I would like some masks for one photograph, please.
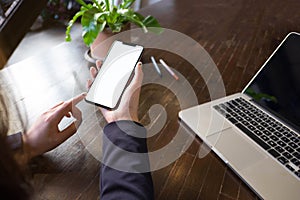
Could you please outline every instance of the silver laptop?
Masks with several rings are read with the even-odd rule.
[[[263,199],[280,200],[285,199],[294,200],[300,200],[300,88],[300,34],[294,32],[287,35],[286,37],[242,92],[187,109],[180,111],[179,114],[180,119],[189,127],[231,168]]]

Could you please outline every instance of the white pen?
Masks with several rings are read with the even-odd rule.
[[[160,62],[169,73],[177,80],[180,78],[171,70],[171,68],[161,59],[159,59]]]
[[[155,60],[153,56],[150,57],[150,58],[157,72],[160,76],[161,78],[162,76],[161,72],[158,66],[156,61]]]

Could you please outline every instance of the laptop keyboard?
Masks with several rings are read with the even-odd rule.
[[[294,132],[289,129],[284,125],[259,109],[241,97],[240,97],[218,105],[212,106],[228,120],[241,130],[276,159],[289,170],[293,173],[300,179],[300,136]]]

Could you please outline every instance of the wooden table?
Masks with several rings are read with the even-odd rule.
[[[224,1],[218,0],[164,0],[142,10],[142,14],[151,14],[160,20],[162,26],[185,34],[197,41],[210,55],[216,64],[222,76],[227,94],[231,94],[242,89],[289,31],[300,31],[300,0],[265,0],[261,1],[233,0]],[[43,111],[59,101],[67,99],[85,90],[85,81],[88,77],[88,65],[82,56],[85,48],[82,42],[76,41],[69,44],[63,44],[53,49],[44,51],[41,55],[19,63],[0,72],[2,76],[8,77],[4,82],[8,91],[16,91],[15,101],[21,108],[21,113],[26,113],[30,123]],[[84,121],[77,133],[65,143],[54,150],[34,160],[30,166],[36,192],[36,199],[97,199],[99,194],[99,172],[100,162],[90,153],[91,149],[87,143],[96,144],[101,139],[98,127],[104,123],[99,113],[92,107],[83,102],[78,105],[83,111]],[[174,148],[173,152],[181,155],[178,159],[162,168],[152,172],[154,183],[156,199],[254,199],[258,198],[239,177],[220,160],[214,153],[210,152],[203,158],[198,157],[199,149],[203,146],[201,140],[196,137],[186,151]],[[148,139],[149,152],[160,149],[173,141],[178,129],[181,125],[178,119],[179,104],[175,94],[168,89],[157,84],[147,84],[142,87],[139,115],[143,124],[148,125],[151,120],[147,113],[148,109],[154,104],[160,104],[166,108],[167,120],[161,131]],[[149,56],[163,57],[168,63],[184,76],[193,88],[199,103],[209,101],[210,97],[204,81],[199,74],[187,60],[171,53],[148,48],[142,58],[145,63],[149,62]],[[161,155],[162,160],[156,160],[157,164],[164,161],[165,155]],[[192,132],[186,130],[186,135],[194,136]],[[95,148],[94,153],[101,150]],[[92,140],[93,136],[98,139]]]

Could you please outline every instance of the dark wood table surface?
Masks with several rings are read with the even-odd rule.
[[[160,22],[163,27],[183,33],[190,37],[202,45],[212,58],[221,73],[227,95],[240,91],[257,71],[276,47],[290,31],[300,31],[300,0],[264,0],[260,1],[238,0],[163,0],[142,10],[141,13],[154,15]],[[40,56],[36,56],[9,67],[1,71],[1,84],[5,85],[7,92],[12,98],[13,105],[18,105],[21,113],[26,117],[25,123],[30,124],[38,115],[58,102],[69,98],[85,90],[85,81],[89,76],[88,69],[89,65],[82,56],[86,48],[80,40],[76,40],[71,43],[63,43],[55,48],[48,50],[41,50]],[[37,199],[99,199],[99,171],[100,163],[96,154],[101,155],[101,132],[98,128],[103,126],[105,122],[96,108],[81,101],[79,106],[83,113],[84,120],[77,133],[64,143],[54,150],[33,160],[30,164],[30,170]],[[156,199],[258,199],[254,192],[229,168],[211,151],[204,157],[199,156],[199,151],[203,146],[202,141],[186,128],[184,134],[194,137],[190,146],[170,150],[180,158],[162,168],[152,172]],[[169,89],[158,84],[147,84],[142,87],[139,115],[143,124],[147,126],[152,123],[147,111],[153,104],[160,104],[164,107],[167,114],[166,122],[160,131],[153,136],[148,138],[149,151],[156,151],[173,142],[178,129],[182,126],[178,118],[178,113],[181,109],[176,95]],[[194,67],[186,60],[177,55],[168,52],[151,49],[146,49],[143,59],[145,63],[149,62],[150,55],[163,58],[187,80],[195,92],[198,103],[209,102],[210,97],[204,81]],[[155,161],[157,165],[165,160],[167,155],[162,155]],[[12,131],[19,130],[21,124],[13,120],[15,127]],[[12,114],[14,118],[18,118],[17,114]],[[182,83],[174,80],[174,84]]]

